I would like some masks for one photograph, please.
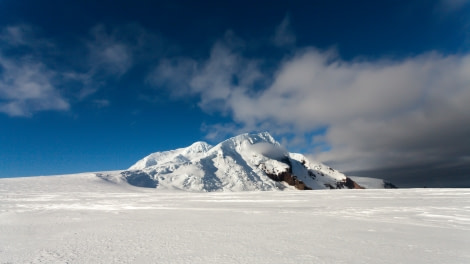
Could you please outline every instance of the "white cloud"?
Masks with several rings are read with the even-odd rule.
[[[189,85],[188,80],[192,77],[198,66],[197,62],[191,59],[181,58],[177,58],[173,59],[163,59],[159,64],[147,78],[147,81],[151,84],[160,87],[167,87],[171,89],[171,94],[174,96],[184,96],[192,93]]]
[[[47,53],[55,48],[53,43],[46,39],[36,37],[33,27],[26,25],[7,26],[0,31],[0,111],[10,116],[30,116],[39,111],[54,110],[68,110],[70,106],[68,100],[59,92],[58,83],[60,78],[60,74],[46,65],[42,60],[42,53]],[[6,56],[6,54],[10,54],[13,51],[14,56]],[[18,47],[21,52],[15,52]]]
[[[49,110],[65,110],[69,109],[69,104],[65,98],[60,94],[53,81],[56,73],[39,62],[29,61],[28,59],[14,60],[7,59],[0,55],[0,111],[11,116],[30,116],[35,112]]]
[[[219,41],[213,46],[208,60],[200,63],[190,58],[179,58],[162,60],[148,78],[149,82],[156,86],[165,86],[171,90],[172,94],[176,96],[199,95],[201,99],[199,103],[200,107],[206,110],[228,110],[224,104],[220,104],[230,97],[233,91],[243,91],[247,88],[251,87],[259,80],[263,77],[258,67],[258,61],[244,58],[234,50],[239,48],[240,42],[235,41],[233,35],[229,32],[223,40]]]
[[[173,73],[167,76],[180,76],[178,83],[184,83],[186,93],[200,96],[200,104],[203,109],[214,109],[230,113],[237,124],[247,130],[266,129],[280,135],[287,133],[303,137],[310,132],[327,126],[326,135],[316,138],[323,142],[308,142],[313,145],[327,143],[331,148],[329,152],[314,153],[315,157],[323,161],[332,162],[341,169],[368,168],[409,164],[420,162],[441,162],[452,159],[457,160],[470,151],[470,143],[467,138],[470,133],[470,103],[470,55],[443,55],[433,52],[398,60],[366,60],[344,61],[333,51],[320,51],[312,48],[300,50],[294,56],[282,59],[274,73],[263,72],[259,65],[260,60],[249,59],[219,41],[213,48],[209,59],[198,63],[194,62],[193,70],[178,74],[181,65],[165,65],[165,71]],[[214,137],[219,132],[210,131],[210,137]],[[224,128],[231,127],[216,125],[211,128]],[[165,80],[165,76],[159,75],[160,83]],[[263,89],[259,89],[259,82],[265,85]]]

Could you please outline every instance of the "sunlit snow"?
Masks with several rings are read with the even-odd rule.
[[[309,188],[314,189],[344,188],[347,178],[344,174],[316,161],[311,161],[302,154],[287,152],[267,131],[256,134],[242,134],[225,140],[214,146],[201,142],[197,142],[185,148],[153,153],[138,161],[127,170],[122,172],[122,177],[131,184],[142,187],[149,187],[161,190],[183,190],[197,192],[232,191],[257,191],[262,190],[266,191],[286,189],[289,185],[279,178],[276,182],[272,179],[287,171],[295,176],[297,180]],[[103,174],[104,179],[109,176]],[[291,186],[295,184],[291,181]]]
[[[429,189],[284,191],[192,193],[160,190],[131,186],[127,182],[110,181],[90,173],[73,175],[40,177],[0,179],[0,263],[394,263],[470,263],[470,189]]]

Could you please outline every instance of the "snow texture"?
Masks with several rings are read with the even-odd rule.
[[[58,176],[0,179],[0,263],[230,263],[392,263],[470,263],[470,189],[423,189],[302,191],[266,192],[224,192],[198,193],[141,188],[130,184],[122,176],[121,171]]]
[[[256,134],[243,134],[226,140],[213,147],[204,142],[197,142],[188,147],[174,150],[153,153],[134,164],[126,171],[122,172],[122,176],[131,184],[142,187],[149,187],[164,190],[183,190],[197,192],[230,191],[258,191],[281,190],[292,187],[281,181],[275,181],[271,178],[284,172],[290,172],[297,180],[303,182],[309,189],[345,188],[346,176],[322,163],[310,161],[301,154],[290,153],[286,150],[267,132]]]

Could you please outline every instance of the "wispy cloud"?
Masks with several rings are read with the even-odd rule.
[[[119,38],[119,33],[115,30],[109,33],[105,25],[98,25],[91,29],[90,34],[92,39],[87,41],[87,45],[89,50],[89,60],[90,68],[94,71],[102,70],[109,74],[121,75],[127,72],[133,63],[133,56],[130,44],[124,40]]]
[[[74,101],[82,101],[91,97],[98,91],[104,88],[110,80],[117,80],[127,73],[131,68],[139,64],[147,63],[164,52],[165,43],[163,39],[156,34],[150,32],[137,24],[130,24],[111,27],[100,24],[90,29],[88,36],[76,39],[75,45],[67,46],[67,50],[61,49],[54,41],[40,36],[40,30],[29,25],[21,25],[7,26],[0,30],[0,111],[11,116],[30,116],[39,111],[52,110],[68,110]],[[101,99],[91,98],[90,103],[95,104],[99,102],[100,107],[110,106],[110,102],[107,98]]]
[[[22,26],[9,26],[3,29],[0,38],[1,41],[13,46],[26,45],[28,44],[27,37],[24,35],[31,35],[31,27],[24,25],[20,25]]]
[[[95,99],[97,100],[93,100],[94,105],[98,108],[102,108],[107,107],[111,104],[109,100],[103,99]]]
[[[48,110],[65,110],[69,109],[69,104],[66,99],[62,96],[54,84],[55,72],[47,68],[43,64],[25,59],[14,61],[0,56],[0,65],[1,69],[0,82],[0,111],[12,116],[31,116],[34,112]]]
[[[2,48],[13,48],[20,47],[27,48],[31,50],[35,50],[47,48],[54,48],[54,44],[50,41],[46,39],[37,37],[35,31],[38,30],[27,24],[21,24],[19,25],[7,26],[0,31],[0,40]]]
[[[23,25],[19,26],[12,26],[5,28],[0,36],[0,111],[11,116],[31,116],[34,112],[49,110],[67,110],[70,106],[68,101],[60,92],[56,85],[58,74],[56,71],[46,66],[37,55],[38,50],[53,47],[52,43],[46,40],[35,38],[31,27]],[[25,53],[16,54],[12,57],[5,56],[3,53],[8,52],[17,47],[21,47],[29,52]]]
[[[233,33],[228,32],[225,37],[216,43],[211,50],[209,59],[203,62],[198,62],[189,58],[178,58],[162,60],[148,78],[151,84],[169,88],[174,96],[199,95],[201,99],[198,105],[202,108],[209,111],[216,110],[228,110],[224,102],[231,94],[234,91],[244,90],[253,86],[255,82],[262,77],[257,65],[257,61],[244,58],[235,51],[240,48],[240,42],[234,41]]]
[[[290,25],[290,16],[287,15],[283,20],[280,25],[277,26],[275,33],[272,39],[273,42],[276,46],[281,47],[291,47],[295,45],[296,41],[296,37],[292,30],[291,26]]]
[[[119,77],[127,72],[133,67],[138,64],[142,64],[151,63],[153,60],[161,58],[162,55],[171,50],[165,38],[154,32],[150,31],[138,24],[131,23],[122,25],[109,26],[102,24],[97,25],[92,28],[89,33],[89,37],[85,41],[88,51],[88,61],[90,69],[94,74],[101,72]]]

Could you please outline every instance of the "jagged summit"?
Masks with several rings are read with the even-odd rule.
[[[301,154],[290,153],[286,150],[267,132],[253,134],[243,134],[227,139],[216,145],[212,146],[204,142],[197,142],[187,147],[174,150],[152,153],[133,165],[126,171],[121,173],[130,184],[146,187],[153,187],[159,189],[176,189],[192,191],[244,191],[297,189],[360,188],[356,183],[341,173],[323,164],[309,160]]]

